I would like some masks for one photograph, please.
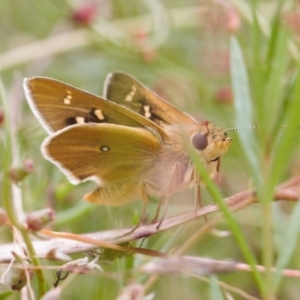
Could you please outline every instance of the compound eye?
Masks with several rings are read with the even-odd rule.
[[[191,142],[192,140],[192,145],[193,145],[195,149],[199,150],[203,150],[207,147],[208,143],[207,135],[202,133],[198,133],[193,136]]]

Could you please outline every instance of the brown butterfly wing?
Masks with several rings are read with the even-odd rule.
[[[112,124],[77,124],[79,125],[70,126],[57,132],[49,137],[43,142],[42,151],[45,157],[60,168],[66,175],[73,184],[89,179],[95,180],[100,186],[115,185],[122,181],[135,180],[143,180],[143,175],[147,174],[147,170],[153,166],[161,147],[161,141],[151,131],[146,129]]]
[[[111,100],[134,111],[148,119],[163,127],[169,125],[179,124],[192,125],[197,123],[192,117],[182,112],[161,98],[130,75],[122,72],[116,72],[108,75],[105,84],[104,98]]]
[[[118,124],[133,127],[147,127],[154,128],[162,137],[166,137],[166,133],[156,124],[134,112],[117,104],[59,81],[50,78],[42,77],[36,77],[24,80],[24,86],[26,97],[32,110],[36,116],[48,133],[55,132],[64,128],[75,124],[94,123],[100,123]]]

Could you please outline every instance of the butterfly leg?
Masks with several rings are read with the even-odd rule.
[[[144,182],[141,186],[141,199],[143,203],[143,207],[142,210],[141,215],[137,224],[128,232],[123,235],[124,236],[129,235],[135,231],[135,230],[141,226],[145,220],[146,219],[146,215],[148,203],[148,197],[145,183]]]
[[[202,199],[201,194],[201,188],[199,183],[196,183],[195,186],[195,216],[196,214],[198,209],[203,207]],[[205,214],[204,217],[205,222],[207,221],[207,217]]]
[[[202,199],[201,195],[201,191],[200,180],[199,176],[196,171],[196,170],[194,171],[196,175],[195,176],[195,180],[194,178],[195,184],[195,193],[194,197],[195,201],[195,214],[196,214],[198,209],[202,207],[203,207]],[[205,223],[207,220],[207,218],[205,214],[204,217]]]
[[[138,227],[145,221],[146,217],[147,208],[148,204],[148,197],[146,187],[146,183],[143,183],[141,187],[141,191],[143,206],[141,216],[138,223]]]
[[[221,162],[220,157],[217,161],[216,173],[214,177],[214,180],[220,189],[221,182],[220,173],[220,166]]]
[[[165,197],[161,197],[159,201],[158,207],[157,207],[155,216],[153,220],[152,219],[152,223],[154,223],[158,220],[159,214],[161,207],[165,200]]]
[[[195,193],[194,197],[195,201],[195,212],[200,208],[203,206],[202,201],[201,193],[201,189],[200,184],[196,182],[195,185]]]
[[[156,228],[156,229],[160,229],[159,228],[161,225],[163,221],[167,211],[169,200],[169,196],[167,196],[163,198],[161,202],[164,202],[164,208],[161,219],[160,220]]]
[[[155,219],[153,220],[157,220],[159,215],[160,209],[162,205],[163,201],[164,203],[164,208],[161,219],[160,220],[156,228],[159,229],[163,221],[166,214],[169,202],[169,196],[173,194],[173,192],[178,184],[182,182],[183,178],[184,170],[183,166],[181,163],[177,162],[174,167],[174,169],[171,176],[165,196],[161,198],[156,214]]]

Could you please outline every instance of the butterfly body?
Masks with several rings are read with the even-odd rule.
[[[116,72],[108,76],[105,87],[104,98],[88,93],[54,79],[39,77],[25,79],[24,86],[27,99],[34,113],[49,134],[42,145],[42,152],[46,159],[57,165],[66,175],[71,182],[75,184],[85,180],[94,180],[100,187],[85,196],[88,201],[113,206],[118,206],[143,198],[146,189],[147,195],[160,198],[166,197],[200,183],[193,164],[188,154],[186,142],[189,138],[191,144],[195,148],[212,177],[218,172],[219,159],[221,155],[225,153],[231,144],[231,140],[223,130],[208,122],[198,122],[190,116],[183,113],[153,93],[132,77],[124,73]]]

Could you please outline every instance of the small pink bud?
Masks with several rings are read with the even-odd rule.
[[[4,119],[4,114],[2,109],[0,109],[0,126],[4,123],[5,117]]]
[[[0,208],[0,227],[9,224],[9,220],[5,211],[3,208]]]
[[[33,231],[38,231],[42,229],[49,223],[55,219],[55,213],[52,209],[48,208],[29,213],[26,218],[26,222],[29,229]]]
[[[299,35],[300,33],[300,11],[298,10],[294,10],[296,11],[286,13],[284,16],[283,20],[285,24],[294,34]]]
[[[9,171],[9,177],[11,181],[17,184],[25,178],[28,174],[28,172],[23,168],[11,168]]]
[[[73,11],[72,16],[72,18],[73,22],[79,25],[87,26],[93,23],[94,20],[97,14],[97,8],[95,4],[91,3],[86,3],[86,4],[81,7],[80,7]]]
[[[240,29],[241,25],[241,20],[239,14],[233,9],[229,9],[227,13],[227,26],[226,24],[227,29],[230,33],[234,33],[238,31]]]
[[[147,31],[141,28],[139,28],[133,37],[133,40],[136,45],[138,49],[141,53],[141,57],[147,62],[151,62],[155,60],[157,56],[157,52],[151,45],[149,39],[149,35]]]
[[[16,290],[19,291],[27,284],[27,280],[26,271],[29,275],[29,279],[31,280],[33,278],[34,274],[32,270],[26,269],[28,270],[23,269],[19,269],[15,268],[16,269],[11,269],[11,275],[10,280],[8,284],[9,284],[12,290]]]
[[[221,87],[216,91],[216,95],[215,96],[217,101],[221,103],[232,103],[233,99],[233,97],[232,90],[230,86],[226,85]]]
[[[12,181],[17,184],[23,180],[27,175],[33,172],[34,172],[34,165],[32,160],[30,159],[24,160],[23,167],[14,167],[9,170],[9,176],[11,180]]]
[[[29,173],[33,173],[34,171],[34,164],[33,160],[29,159],[26,159],[23,164],[24,165],[24,169]]]

